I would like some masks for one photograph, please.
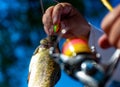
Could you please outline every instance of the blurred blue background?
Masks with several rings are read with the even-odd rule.
[[[46,35],[43,29],[42,20],[41,22],[42,14],[40,3],[40,1],[38,0],[0,0],[0,87],[27,87],[27,80],[29,63],[32,55],[35,49],[39,44],[39,42],[42,38],[46,37]],[[102,19],[108,11],[102,4],[100,0],[57,0],[60,2],[64,1],[73,4],[83,15],[88,21],[97,27],[100,28],[100,24]],[[60,80],[56,85],[55,87],[82,87],[84,86],[80,83],[72,79],[68,76],[62,70],[62,75]],[[43,0],[43,5],[45,10],[46,9],[50,6],[55,4],[57,3],[53,1],[55,0]],[[114,8],[119,2],[120,4],[120,0],[110,0],[110,4],[111,2]]]

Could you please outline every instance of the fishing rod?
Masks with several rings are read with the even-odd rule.
[[[100,58],[100,54],[96,52],[95,47],[93,47],[89,48],[87,43],[86,41],[85,43],[83,38],[72,38],[74,39],[70,39],[64,43],[65,45],[61,48],[63,48],[63,52],[61,53],[54,53],[54,49],[56,48],[52,47],[50,49],[50,54],[55,61],[60,65],[63,70],[65,70],[68,75],[81,82],[86,85],[84,86],[87,87],[105,87],[106,83],[108,82],[115,70],[117,66],[120,59],[120,49],[117,49],[112,56],[109,61],[106,65],[102,65],[100,62],[101,56]],[[103,4],[111,11],[112,10],[112,6],[106,1],[108,0],[102,0]],[[77,44],[72,44],[76,42],[74,41],[78,42],[77,46],[79,43],[78,49],[74,46]],[[84,47],[85,50],[81,49]],[[57,28],[57,26],[53,27],[56,28]],[[58,29],[54,29],[54,31],[56,30]],[[63,32],[62,34],[64,34]],[[79,49],[79,53],[78,51]]]
[[[85,43],[84,45],[86,45],[83,47],[87,50],[83,51],[80,52],[79,50],[79,53],[75,53],[75,51],[73,52],[71,51],[73,50],[68,50],[72,52],[71,53],[75,56],[71,56],[64,54],[66,53],[54,53],[54,48],[51,47],[50,50],[50,54],[52,57],[70,77],[72,77],[77,80],[83,83],[84,84],[86,85],[84,86],[91,87],[105,87],[106,84],[108,80],[109,80],[117,66],[120,58],[120,50],[116,50],[112,57],[110,59],[108,63],[109,64],[104,65],[103,66],[100,62],[101,57],[98,55],[100,55],[99,53],[95,53],[95,49],[91,49],[87,46],[89,45]],[[71,41],[80,40],[84,40],[80,38],[76,39],[73,39],[69,42],[67,42],[67,45],[71,43],[73,42]],[[74,47],[73,43],[70,48]],[[67,48],[63,47],[64,50]],[[80,45],[82,46],[82,42]],[[75,50],[77,49],[73,49]],[[92,51],[89,51],[90,50]]]
[[[60,53],[56,53],[55,50],[59,42],[62,37],[62,36],[68,31],[63,29],[62,31],[61,29],[61,34],[58,36],[55,35],[57,38],[53,46],[49,48],[49,53],[51,57],[52,58],[60,65],[61,69],[63,69],[68,75],[76,80],[77,80],[85,84],[85,87],[105,87],[106,84],[112,75],[118,64],[120,57],[120,49],[117,49],[113,55],[110,59],[107,65],[102,65],[100,61],[101,57],[99,53],[96,52],[95,47],[89,47],[88,44],[84,38],[77,38],[67,39],[62,48],[63,51]],[[54,25],[54,27],[53,29],[55,33],[58,31],[59,27],[59,25]],[[103,1],[103,2],[105,1],[105,5],[107,2],[108,1],[104,0]],[[107,4],[110,8],[111,10],[111,7]],[[49,37],[53,37],[55,36],[51,36]],[[84,51],[83,49],[84,46]],[[43,6],[42,4],[41,6]],[[77,44],[77,48],[76,46]],[[43,7],[42,8],[43,10]]]

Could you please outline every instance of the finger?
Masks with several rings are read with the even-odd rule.
[[[50,25],[52,26],[48,29],[45,25],[44,28],[44,29],[47,35],[51,35],[54,34],[53,29],[53,25]]]
[[[68,21],[66,20],[63,21],[61,21],[60,25],[60,29],[57,33],[60,35],[62,35],[62,37],[67,38],[73,36],[73,34],[72,36],[70,30],[69,32],[70,28],[68,25]]]
[[[52,17],[53,19],[53,24],[59,24],[61,19],[63,18],[61,17],[68,16],[70,11],[71,11],[72,7],[71,4],[67,3],[59,3],[61,4],[57,4],[54,8]]]
[[[50,29],[53,25],[52,18],[52,12],[54,7],[52,6],[48,8],[43,16],[42,23],[43,21],[44,27],[44,28],[47,34],[50,34]]]
[[[111,28],[111,30],[108,35],[109,35],[109,40],[110,44],[116,47],[118,47],[120,38],[120,15],[119,18],[116,20]]]
[[[52,6],[48,8],[45,12],[42,18],[43,25],[44,24],[46,24],[49,20],[51,23],[52,16],[52,12],[54,7]]]
[[[109,42],[106,34],[105,34],[101,36],[98,41],[99,46],[104,49],[111,47],[111,46]]]
[[[107,33],[108,33],[110,29],[109,29],[117,18],[120,16],[120,5],[118,5],[114,10],[107,15],[106,16],[103,20],[101,24],[102,29]]]

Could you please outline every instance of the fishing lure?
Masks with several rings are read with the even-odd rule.
[[[54,24],[53,30],[55,33],[58,32],[59,28],[59,25],[57,23],[55,26]]]
[[[42,39],[40,42],[40,46],[38,46],[38,47],[35,51],[31,59],[31,61],[29,67],[29,72],[28,83],[28,87],[52,87],[57,83],[60,78],[61,74],[61,71],[59,66],[53,59],[49,54],[49,48],[53,45],[54,37],[53,39],[52,37],[53,41],[52,39],[51,41],[51,37],[47,37],[49,38]],[[58,52],[57,49],[56,51]]]
[[[87,42],[82,38],[73,38],[71,39],[67,39],[63,46],[62,53],[57,55],[53,54],[52,54],[54,59],[58,58],[58,62],[66,72],[68,75],[81,82],[87,87],[105,87],[106,84],[108,80],[109,80],[113,73],[116,68],[117,65],[120,59],[120,51],[118,48],[106,65],[102,65],[99,60],[100,58],[99,53],[97,53],[96,54],[95,49],[90,49],[88,46]],[[112,6],[106,1],[108,0],[102,0],[102,1],[109,10],[112,11]],[[54,52],[50,52],[52,53]]]
[[[53,87],[57,82],[60,78],[61,73],[61,69],[64,69],[68,75],[81,82],[87,87],[104,87],[108,79],[110,78],[116,67],[120,58],[120,50],[117,50],[113,56],[112,55],[111,59],[106,67],[102,66],[99,61],[100,57],[99,55],[98,57],[98,53],[96,53],[94,49],[90,49],[88,46],[87,42],[82,38],[77,38],[67,39],[63,46],[62,53],[60,53],[57,47],[54,43],[59,42],[59,38],[56,42],[56,39],[52,38],[52,36],[49,37],[42,40],[41,39],[40,45],[36,50],[33,56],[32,57],[30,64],[29,71],[28,87]],[[59,30],[59,26],[58,25],[54,25],[54,32],[56,32]],[[57,37],[60,38],[60,36]],[[64,34],[63,32],[62,34]]]

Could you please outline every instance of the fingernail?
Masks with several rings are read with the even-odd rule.
[[[57,22],[57,16],[54,16],[53,19],[53,24],[56,24]]]
[[[49,30],[49,34],[52,35],[53,33],[53,26],[51,26]]]

